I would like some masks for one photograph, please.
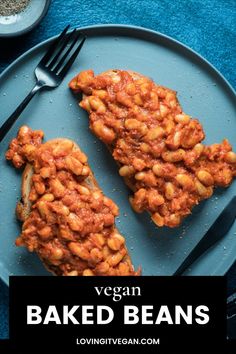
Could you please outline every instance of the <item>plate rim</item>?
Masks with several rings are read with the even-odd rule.
[[[146,38],[147,35],[150,34],[160,39],[164,39],[167,44],[174,44],[184,50],[189,54],[194,56],[194,58],[205,65],[210,68],[213,73],[225,86],[228,90],[228,92],[236,98],[236,92],[233,87],[218,69],[200,54],[186,45],[179,41],[169,36],[157,31],[143,27],[139,26],[128,25],[122,24],[101,24],[97,25],[91,25],[77,28],[78,31],[94,30],[98,29],[101,30],[106,29],[104,30],[120,31],[128,28],[132,32],[137,33],[141,33],[145,35],[143,38],[144,40],[151,41],[151,39]],[[36,51],[56,38],[59,35],[55,35],[37,44],[32,47],[15,59],[8,67],[4,69],[0,75],[0,82],[18,63],[29,55],[36,50]],[[1,279],[8,287],[9,283],[9,279],[10,275],[6,276],[1,274]],[[1,273],[6,273],[5,266],[0,262]],[[122,32],[122,36],[132,37],[132,33],[128,32],[130,33],[124,34]],[[232,261],[225,272],[221,272],[221,275],[224,275],[228,270],[234,261]]]
[[[167,41],[176,44],[180,47],[187,51],[188,53],[193,55],[199,60],[211,68],[211,69],[221,80],[227,87],[236,98],[236,90],[228,80],[224,76],[213,64],[200,54],[196,51],[178,40],[172,37],[157,31],[144,27],[132,25],[120,24],[98,24],[100,25],[94,24],[96,25],[92,25],[80,27],[75,27],[79,31],[83,31],[95,29],[104,29],[102,28],[113,30],[120,30],[127,29],[132,30],[135,32],[141,32],[147,35],[148,33],[166,40]],[[42,41],[30,48],[25,52],[18,57],[0,73],[0,80],[13,68],[20,60],[24,59],[27,55],[36,50],[42,46],[49,43],[56,38],[58,34],[47,39]],[[50,3],[51,0],[47,1]],[[72,27],[71,31],[74,29]]]

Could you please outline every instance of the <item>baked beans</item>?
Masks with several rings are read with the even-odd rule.
[[[220,144],[215,144],[207,146],[201,143],[205,136],[203,129],[199,121],[184,113],[177,99],[176,92],[164,87],[157,85],[150,79],[135,73],[119,70],[112,70],[96,76],[91,69],[82,72],[72,79],[69,85],[74,92],[83,92],[85,95],[80,104],[90,115],[90,128],[103,142],[107,144],[119,166],[119,172],[134,193],[130,200],[135,211],[140,212],[147,211],[151,213],[153,221],[159,226],[165,226],[173,227],[178,226],[183,218],[190,213],[192,208],[202,200],[211,196],[213,191],[213,187],[220,186],[225,187],[229,185],[236,174],[236,154],[232,151],[232,147],[226,139]],[[90,108],[88,102],[97,102]]]
[[[118,207],[111,199],[107,198],[97,186],[85,156],[78,147],[74,148],[74,143],[66,139],[59,139],[42,145],[43,131],[33,131],[25,126],[19,129],[17,138],[13,139],[6,154],[6,158],[11,161],[17,169],[29,161],[33,166],[34,170],[29,198],[32,204],[30,213],[23,221],[22,232],[16,241],[16,246],[26,246],[30,252],[36,251],[48,269],[58,275],[76,276],[81,275],[89,276],[94,275],[138,275],[141,271],[135,272],[125,245],[125,240],[115,227],[115,218],[119,213]],[[98,101],[94,101],[91,105],[95,110]],[[22,212],[23,205],[18,204],[18,211]]]

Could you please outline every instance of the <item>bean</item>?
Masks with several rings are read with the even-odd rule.
[[[76,231],[82,231],[84,226],[83,221],[74,213],[69,213],[68,218],[67,216],[67,221],[71,229],[71,230]]]
[[[130,83],[126,85],[126,92],[130,95],[132,96],[135,95],[136,91],[136,87],[134,83]]]
[[[165,185],[165,195],[168,200],[172,200],[174,198],[175,192],[175,188],[173,184],[174,183],[168,182]]]
[[[85,163],[88,161],[88,157],[83,153],[80,151],[79,156],[79,158],[80,162],[84,164]]]
[[[91,106],[89,101],[89,97],[85,97],[80,103],[80,106],[84,109],[89,113],[91,112]]]
[[[145,137],[148,140],[154,140],[162,137],[165,133],[164,129],[163,128],[158,126],[158,127],[153,128],[148,131]]]
[[[204,198],[207,198],[208,194],[208,190],[207,189],[200,181],[196,180],[195,183],[195,187],[199,195]]]
[[[102,247],[103,258],[106,259],[108,258],[111,253],[110,248],[106,245],[104,245],[103,249]]]
[[[164,118],[165,117],[162,117],[159,110],[155,110],[157,111],[153,112],[151,116],[156,120],[159,122],[162,122]]]
[[[168,120],[165,124],[165,131],[167,135],[171,134],[172,132],[175,128],[175,124],[172,120]]]
[[[103,195],[101,191],[97,190],[98,191],[94,191],[92,194],[92,195],[94,199],[103,201]]]
[[[175,100],[175,94],[172,92],[167,92],[165,99],[167,102],[168,103],[169,103],[174,100]]]
[[[190,116],[185,114],[179,114],[175,115],[175,118],[174,118],[177,123],[188,124],[190,120]]]
[[[120,176],[124,177],[133,175],[134,173],[134,168],[131,166],[126,165],[122,166],[119,170],[119,172]]]
[[[235,153],[232,151],[226,153],[224,158],[226,162],[233,164],[236,163],[236,153]]]
[[[84,260],[86,260],[90,259],[90,254],[88,250],[82,245],[78,243],[74,242],[70,242],[68,246],[68,247],[73,254]]]
[[[60,235],[63,239],[68,241],[72,241],[74,240],[74,236],[72,230],[68,228],[70,227],[64,225],[60,225]]]
[[[68,156],[65,158],[65,162],[67,169],[76,175],[81,175],[82,170],[83,168],[83,164],[74,157],[72,156]]]
[[[199,157],[201,155],[204,150],[204,148],[203,144],[199,143],[195,145],[193,149],[198,155]]]
[[[26,144],[23,148],[23,150],[24,154],[28,157],[26,158],[31,161],[33,157],[33,153],[36,151],[36,147],[30,144]]]
[[[37,230],[35,226],[29,225],[30,226],[25,226],[25,225],[24,223],[24,228],[23,232],[24,236],[28,236],[27,237],[30,235],[34,234],[36,230]]]
[[[144,203],[146,199],[147,195],[146,189],[142,188],[135,192],[134,197],[130,197],[129,200],[131,205],[136,212],[140,213],[143,209]]]
[[[72,156],[77,160],[78,160],[83,164],[85,164],[86,163],[88,159],[86,155],[82,152],[80,150],[76,150],[72,152],[71,156]]]
[[[175,151],[169,151],[163,152],[161,156],[162,156],[163,160],[167,162],[176,162],[180,161],[184,159],[186,153],[185,152],[183,149],[179,149]]]
[[[38,233],[43,240],[46,240],[52,236],[52,230],[50,226],[46,226],[44,227],[40,230],[38,230]]]
[[[41,216],[43,219],[46,218],[46,217],[49,213],[48,207],[45,201],[40,200],[37,204],[37,207]]]
[[[104,99],[107,97],[107,92],[104,90],[100,89],[98,90],[96,89],[92,91],[92,95],[95,96],[96,96],[103,100]]]
[[[173,140],[173,146],[176,148],[178,148],[180,144],[181,136],[181,132],[177,131],[174,135]]]
[[[143,135],[147,132],[148,129],[145,123],[141,122],[136,119],[126,119],[125,122],[125,128],[129,130],[136,130],[140,131]]]
[[[70,212],[69,208],[67,206],[63,205],[62,205],[58,211],[59,211],[59,213],[65,216],[68,216]]]
[[[56,144],[54,148],[53,149],[53,156],[56,157],[65,156],[69,154],[72,150],[73,146],[74,145],[72,141],[68,140],[65,139],[65,140],[60,141],[60,143]]]
[[[162,104],[160,104],[160,114],[162,118],[166,117],[169,112],[169,110],[167,106]]]
[[[125,150],[127,147],[128,146],[125,140],[123,139],[119,139],[118,142],[118,146],[123,150]]]
[[[94,275],[93,271],[89,269],[85,269],[83,272],[83,276],[94,276]]]
[[[51,179],[50,181],[50,185],[52,190],[52,194],[57,198],[59,197],[63,197],[65,193],[66,189],[60,181],[59,179],[55,178],[56,179]]]
[[[204,170],[199,170],[196,174],[198,179],[206,186],[210,186],[214,184],[214,180],[212,176],[208,171]]]
[[[114,224],[114,217],[113,215],[109,213],[110,214],[104,214],[103,217],[104,226],[110,226]]]
[[[30,134],[30,128],[28,126],[24,125],[19,129],[18,136],[18,138],[21,140],[22,139],[26,136]]]
[[[103,255],[101,251],[97,248],[93,248],[90,252],[90,260],[93,264],[97,264],[98,263],[103,259]]]
[[[179,225],[181,221],[181,219],[179,215],[175,214],[172,214],[167,218],[166,223],[167,223],[169,227],[175,227]]]
[[[102,101],[98,97],[94,96],[90,96],[89,98],[89,102],[92,109],[98,113],[100,114],[104,114],[106,111],[106,107]]]
[[[150,83],[148,82],[146,82],[140,85],[140,91],[141,95],[145,97],[145,96],[149,96],[150,94]]]
[[[50,167],[42,167],[40,170],[40,176],[45,179],[45,178],[49,178],[51,174],[51,170]]]
[[[125,241],[124,237],[119,234],[115,232],[111,235],[111,236],[107,241],[108,246],[114,251],[118,251],[121,247],[122,246],[124,245]]]
[[[150,79],[149,79],[146,77],[142,77],[140,78],[135,81],[138,86],[141,86],[142,84],[149,83]]]
[[[192,179],[189,175],[185,174],[177,174],[175,178],[176,178],[177,182],[185,189],[190,190],[194,187],[194,184]]]
[[[99,233],[96,233],[91,236],[89,237],[91,237],[91,241],[97,246],[95,247],[101,248],[102,248],[102,247],[105,243],[105,238],[103,234]]]
[[[119,273],[120,271],[119,275],[125,276],[123,275],[129,275],[130,273],[130,268],[129,264],[122,262],[119,264]]]
[[[97,265],[95,269],[98,274],[107,274],[109,270],[110,267],[108,263],[105,261],[106,262],[102,262]]]
[[[34,182],[34,186],[36,191],[39,195],[41,195],[45,193],[46,188],[43,182]]]
[[[88,195],[86,196],[90,195],[90,193],[89,189],[84,186],[80,185],[77,186],[77,190],[78,190],[80,194],[84,195]]]
[[[154,209],[163,204],[164,204],[165,201],[162,195],[161,195],[155,190],[148,192],[148,203],[150,208],[153,209]]]
[[[135,174],[135,179],[139,181],[143,180],[145,178],[146,174],[145,172],[139,172]]]
[[[93,122],[92,128],[95,134],[102,140],[106,143],[112,143],[113,141],[116,137],[116,135],[113,129],[111,128],[109,128],[100,120]]]
[[[51,259],[54,260],[59,260],[63,258],[63,254],[64,254],[62,249],[58,248],[59,247],[54,247],[53,249],[52,247],[51,254]]]
[[[108,260],[108,264],[109,262],[110,266],[114,267],[119,264],[124,257],[125,256],[124,252],[121,252],[119,251],[109,257]]]
[[[145,200],[147,191],[143,188],[140,188],[139,190],[135,192],[135,199],[136,197],[139,201],[143,201]]]
[[[81,174],[83,176],[88,176],[90,173],[90,168],[87,166],[83,166]]]
[[[12,157],[12,161],[15,167],[19,168],[20,167],[25,163],[24,159],[17,153],[14,154],[14,152],[13,152],[14,156]]]
[[[78,271],[74,270],[69,272],[65,275],[70,276],[78,276],[78,274],[79,276]]]
[[[150,150],[150,146],[148,144],[144,143],[143,142],[140,146],[140,150],[145,153],[148,153]]]
[[[136,169],[134,170],[141,171],[146,167],[146,164],[144,160],[139,158],[133,158],[132,164],[133,162],[133,167]]]
[[[36,191],[34,186],[32,186],[30,192],[29,196],[29,200],[32,202],[36,201],[38,199],[38,195]]]
[[[173,133],[175,134],[172,134],[168,137],[166,141],[166,145],[167,145],[169,149],[174,150],[178,149],[180,145],[181,139],[181,133],[180,131],[176,131],[176,132]]]
[[[153,110],[153,111],[158,109],[159,107],[159,99],[157,93],[155,91],[151,91],[150,96],[151,98],[150,109]]]
[[[121,77],[117,72],[113,72],[115,73],[111,76],[112,80],[112,83],[115,84],[119,83],[121,81]]]
[[[157,212],[151,215],[153,216],[151,217],[155,224],[160,227],[164,226],[164,218]]]
[[[53,211],[57,214],[63,215],[64,216],[68,216],[70,213],[70,211],[68,207],[64,205],[61,201],[53,201],[55,202],[50,205],[50,206]]]
[[[152,169],[155,175],[159,177],[165,176],[164,175],[164,170],[161,164],[157,163],[158,164],[153,165]]]
[[[118,207],[111,199],[104,196],[103,201],[105,206],[106,204],[107,208],[108,206],[114,216],[120,215],[119,214],[119,209]]]
[[[157,92],[159,97],[164,99],[166,96],[166,89],[160,86],[158,87],[157,88]]]
[[[141,211],[141,207],[136,201],[136,199],[131,196],[130,195],[129,200],[130,204],[134,211],[138,213],[142,212]]]
[[[119,91],[121,92],[117,92],[116,96],[117,102],[121,103],[124,106],[128,107],[132,107],[133,105],[131,98],[123,91]]]
[[[139,106],[143,106],[144,103],[140,94],[138,94],[140,93],[136,94],[132,97],[134,97],[134,103]]]
[[[232,174],[231,170],[228,168],[224,168],[222,171],[222,177],[223,177],[221,181],[222,185],[221,183],[222,186],[226,186],[230,184],[232,180],[233,175]]]

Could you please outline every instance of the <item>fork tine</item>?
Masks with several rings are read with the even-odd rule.
[[[78,40],[81,34],[80,32],[76,33],[76,29],[74,32],[75,36],[74,34],[74,39],[70,46],[65,53],[58,63],[57,65],[53,70],[56,74],[58,71],[61,67],[63,63],[68,56],[71,51]]]
[[[62,79],[63,78],[75,60],[81,49],[86,39],[86,36],[84,36],[84,37],[76,49],[73,54],[68,61],[64,66],[60,72],[59,71],[59,75]]]
[[[41,60],[39,64],[45,65],[51,57],[58,44],[59,44],[61,40],[65,35],[70,26],[71,25],[67,25],[58,37],[54,40],[46,53]]]
[[[49,68],[47,69],[53,69],[53,67],[56,63],[59,57],[62,53],[69,42],[74,34],[76,30],[74,29],[73,31],[69,33],[65,39],[63,39],[63,41],[60,49],[59,49],[54,57],[50,63],[47,67]]]

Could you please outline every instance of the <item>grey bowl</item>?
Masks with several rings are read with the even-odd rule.
[[[31,0],[29,4],[24,11],[21,12],[14,15],[8,16],[0,16],[0,37],[12,37],[19,36],[28,32],[38,25],[43,18],[46,14],[48,10],[51,0]]]

